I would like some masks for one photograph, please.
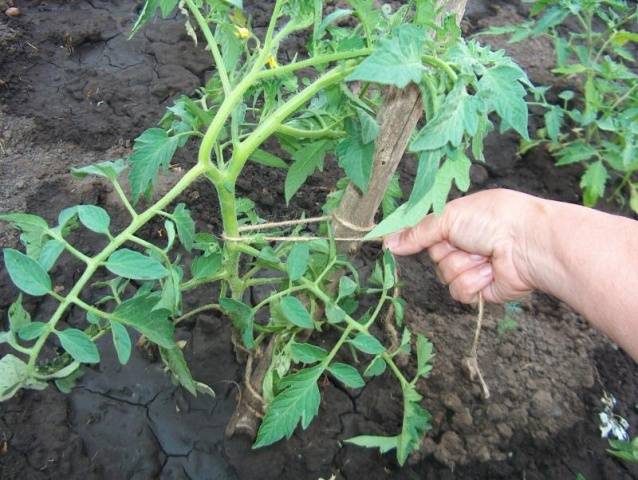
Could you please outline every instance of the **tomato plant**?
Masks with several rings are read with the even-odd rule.
[[[553,42],[556,54],[556,67],[553,71],[564,83],[568,82],[581,87],[578,93],[571,90],[559,91],[556,105],[546,101],[547,88],[539,89],[536,93],[539,105],[547,110],[544,116],[546,126],[538,132],[538,139],[524,146],[524,150],[540,143],[546,143],[560,166],[581,163],[585,169],[580,184],[583,191],[583,203],[592,207],[605,193],[610,179],[615,189],[611,195],[623,203],[629,198],[631,208],[638,214],[638,76],[635,71],[637,65],[635,52],[630,47],[638,42],[638,8],[622,0],[538,0],[533,3],[531,13],[538,18],[521,25],[491,29],[490,33],[510,33],[512,43],[533,36],[547,37]]]
[[[340,251],[338,243],[349,239],[334,237],[331,216],[264,224],[248,200],[237,196],[236,185],[248,162],[286,170],[284,197],[288,203],[310,175],[335,156],[346,177],[329,197],[324,211],[334,210],[347,183],[364,192],[374,180],[373,161],[380,127],[375,118],[383,101],[382,86],[401,88],[414,83],[421,91],[425,124],[414,133],[409,149],[419,157],[418,172],[410,198],[397,209],[398,181],[391,182],[383,204],[385,218],[368,236],[377,237],[415,223],[430,210],[441,212],[454,183],[463,192],[469,187],[470,156],[483,162],[483,141],[497,119],[502,130],[514,129],[527,139],[526,88],[531,86],[524,72],[504,54],[464,40],[454,18],[443,14],[434,0],[411,1],[397,9],[375,8],[373,0],[351,0],[349,8],[325,12],[321,0],[276,0],[266,33],[257,36],[239,0],[147,0],[132,33],[136,33],[159,12],[165,18],[177,10],[184,15],[187,31],[196,43],[202,37],[216,70],[194,95],[178,97],[157,125],[136,138],[130,157],[72,169],[76,177],[99,176],[111,182],[131,220],[127,226],[115,233],[108,212],[96,205],[77,205],[61,211],[53,227],[35,214],[4,213],[0,217],[20,230],[25,252],[4,248],[5,267],[22,294],[53,297],[58,305],[50,318],[32,320],[19,297],[9,310],[9,327],[0,338],[15,350],[0,360],[0,397],[5,400],[22,388],[43,389],[51,379],[66,391],[82,365],[100,362],[96,339],[110,334],[120,363],[126,364],[132,351],[131,330],[158,347],[162,359],[177,383],[194,395],[212,390],[192,377],[174,332],[176,324],[206,310],[218,311],[233,323],[235,348],[251,360],[256,356],[269,358],[269,366],[259,386],[249,386],[260,399],[264,415],[254,445],[260,448],[292,435],[298,425],[305,429],[317,414],[321,398],[318,381],[327,374],[348,388],[363,388],[366,379],[388,371],[397,379],[403,395],[403,428],[396,436],[358,436],[349,442],[386,451],[395,449],[400,464],[417,448],[431,421],[417,390],[417,381],[430,373],[434,347],[424,336],[412,334],[404,323],[404,301],[399,298],[396,265],[390,252],[382,253],[370,275],[363,276]],[[179,195],[200,178],[208,182],[218,198],[223,232],[198,231],[185,203],[174,204]],[[172,188],[154,203],[151,198],[159,174],[167,169],[176,151],[189,143],[199,146],[197,160]],[[64,251],[84,264],[84,271],[74,284],[55,288],[49,273]],[[104,236],[108,244],[92,257],[73,246],[68,233],[80,227]],[[287,63],[282,62],[285,38],[308,31],[307,51]],[[181,295],[197,288],[216,293],[215,301],[184,313]],[[140,237],[140,228],[157,217],[163,219],[167,238],[161,245]],[[63,328],[63,318],[72,308],[86,312],[86,329]],[[379,324],[390,321],[403,332],[393,342],[378,339]],[[416,368],[409,378],[395,359],[412,349],[416,351]],[[62,353],[52,361],[40,359],[43,347],[51,337],[58,340]],[[327,350],[311,342],[329,330],[338,335]],[[248,302],[250,288],[267,287],[271,293],[260,302]],[[261,147],[271,138],[287,155],[276,156]],[[96,273],[108,273],[108,280],[91,284]],[[130,186],[130,197],[119,180],[127,173]],[[89,303],[88,291],[104,293]],[[320,223],[319,232],[309,233],[310,223]]]

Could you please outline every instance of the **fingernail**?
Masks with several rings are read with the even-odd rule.
[[[492,276],[493,272],[492,266],[489,264],[482,266],[479,271],[480,276],[483,277],[488,277]]]
[[[400,242],[400,234],[394,234],[389,236],[384,239],[384,246],[389,249],[392,250],[399,246]]]
[[[481,255],[475,254],[470,255],[470,257],[472,261],[478,262],[486,259],[485,258],[485,257]]]

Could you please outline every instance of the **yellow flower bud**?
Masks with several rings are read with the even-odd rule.
[[[245,27],[235,26],[235,35],[239,38],[243,40],[249,39],[251,35],[249,30]]]
[[[279,65],[276,59],[272,54],[268,59],[267,62],[268,67],[272,69],[277,68]]]

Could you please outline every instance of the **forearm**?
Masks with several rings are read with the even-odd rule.
[[[638,359],[638,222],[625,218],[574,205],[543,200],[539,200],[534,207],[534,214],[531,218],[527,258],[532,285],[566,302],[630,354],[634,359]]]

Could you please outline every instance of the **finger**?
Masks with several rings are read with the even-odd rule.
[[[444,283],[449,284],[453,282],[457,277],[465,272],[474,268],[486,262],[486,257],[471,255],[462,251],[458,250],[448,254],[438,265],[438,269],[440,270]]]
[[[449,288],[451,296],[456,300],[463,303],[470,304],[475,303],[478,298],[478,292],[482,291],[492,283],[493,279],[493,273],[491,264],[487,263],[467,271],[460,275],[450,284]]]
[[[428,253],[430,257],[434,263],[438,263],[442,261],[446,256],[452,252],[459,250],[453,246],[447,241],[442,241],[435,244],[428,248]]]
[[[436,216],[432,214],[427,216],[416,226],[386,237],[384,241],[385,246],[395,254],[400,255],[409,255],[417,253],[445,239],[443,228],[442,216]]]

